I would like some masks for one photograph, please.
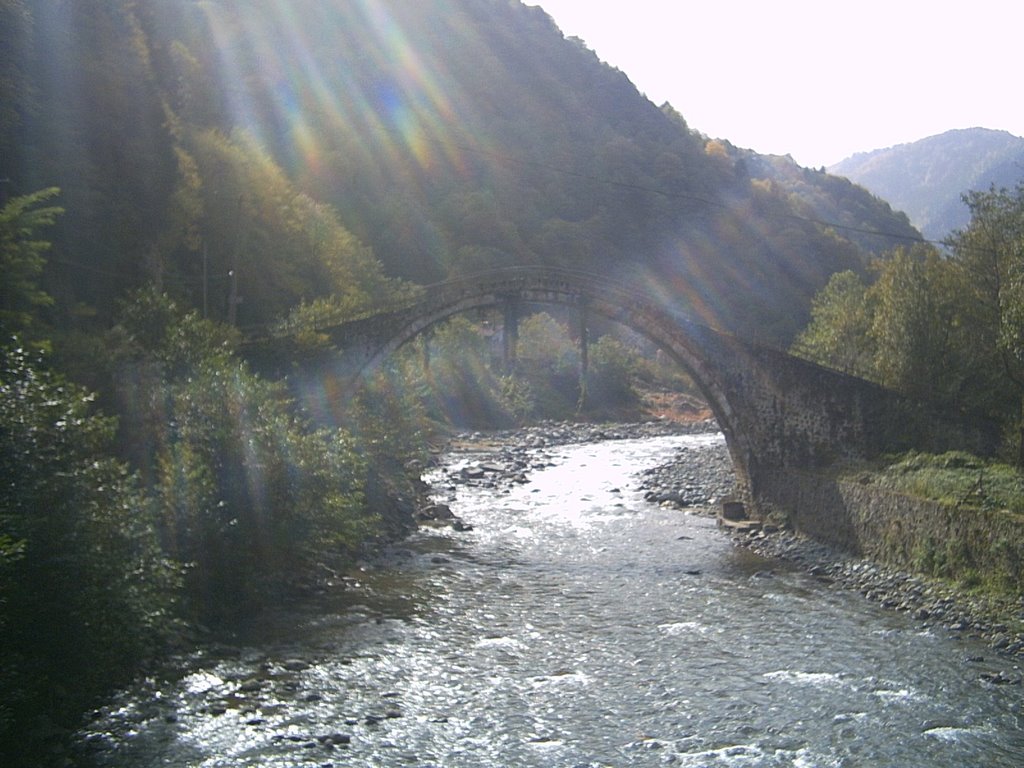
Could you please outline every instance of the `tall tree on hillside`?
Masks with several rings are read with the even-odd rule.
[[[876,265],[879,275],[869,292],[873,306],[873,315],[868,333],[874,347],[874,375],[881,383],[926,401],[954,400],[962,378],[962,346],[958,337],[962,322],[959,286],[950,264],[932,247],[919,245],[907,250],[899,247],[887,260]]]
[[[65,323],[82,317],[86,306],[103,313],[121,291],[147,277],[159,278],[164,267],[157,243],[162,233],[169,196],[173,193],[179,170],[167,128],[167,114],[153,75],[149,44],[138,23],[133,0],[77,0],[71,4],[25,0],[30,17],[26,41],[21,47],[16,70],[25,76],[32,108],[18,113],[21,124],[10,162],[11,187],[18,192],[59,185],[67,212],[53,236],[55,249],[61,253],[61,262],[52,261],[44,283],[57,302]]]
[[[29,80],[26,69],[30,55],[32,18],[23,0],[0,0],[0,179],[0,203],[5,196],[3,186],[9,183],[8,175],[14,171],[9,165],[14,156],[18,133],[23,121],[23,115],[29,104],[30,98]]]
[[[798,336],[793,345],[793,352],[802,357],[828,365],[849,374],[873,378],[875,350],[870,334],[872,315],[868,294],[869,289],[858,275],[848,270],[834,274],[828,283],[812,300],[811,322]]]
[[[39,280],[45,264],[44,253],[51,247],[49,242],[38,239],[38,230],[53,224],[62,209],[55,206],[39,206],[59,192],[56,188],[49,188],[32,194],[13,198],[0,209],[0,332],[6,338],[12,333],[27,333],[36,322],[37,312],[40,308],[52,304],[52,298],[39,287]]]
[[[340,224],[336,211],[296,189],[283,170],[252,137],[238,132],[230,136],[214,131],[197,131],[188,136],[187,149],[201,182],[195,186],[196,209],[202,213],[199,231],[207,261],[208,318],[224,320],[236,319],[240,325],[268,323],[300,303],[331,295],[354,310],[383,300],[401,286],[384,275],[374,254]],[[191,287],[190,305],[207,305],[197,295],[204,282],[199,259],[193,259]]]
[[[984,344],[991,354],[999,389],[992,393],[991,409],[1002,414],[1014,431],[1018,463],[1024,467],[1024,183],[1012,191],[991,189],[983,192],[970,192],[964,199],[971,212],[971,223],[967,228],[953,234],[947,243],[953,250],[955,261],[962,273],[966,300],[972,308],[977,325],[976,343]]]

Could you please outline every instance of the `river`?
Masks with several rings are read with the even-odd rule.
[[[527,482],[497,488],[447,483],[452,473],[482,457],[461,452],[428,478],[472,531],[426,527],[394,549],[384,563],[366,566],[346,588],[269,617],[239,642],[209,646],[182,660],[177,673],[144,679],[111,701],[82,735],[83,749],[101,766],[416,766],[456,767],[567,766],[897,766],[1019,768],[1024,762],[1024,693],[1020,684],[995,685],[985,679],[998,674],[1019,679],[1020,671],[979,644],[922,625],[785,565],[735,547],[710,518],[647,503],[638,487],[638,473],[680,450],[722,450],[720,434],[595,442],[537,450]]]

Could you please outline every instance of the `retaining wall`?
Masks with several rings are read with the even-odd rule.
[[[962,579],[996,574],[1005,586],[1024,592],[1024,523],[1019,516],[1000,510],[979,510],[918,498],[821,473],[798,471],[780,471],[762,479],[759,495],[761,512],[784,516],[798,531],[844,551],[903,569]]]

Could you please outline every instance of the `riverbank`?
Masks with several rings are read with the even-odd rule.
[[[955,586],[847,554],[791,530],[755,529],[729,531],[734,543],[764,556],[792,563],[824,582],[855,591],[886,608],[908,613],[924,627],[942,629],[980,638],[998,653],[1024,661],[1024,597],[1014,599],[972,594]],[[717,515],[718,506],[700,507],[702,494],[714,499],[715,493],[694,494],[695,499],[679,498],[679,489],[692,486],[695,479],[707,488],[722,488],[724,470],[733,475],[724,447],[719,451],[709,450],[707,456],[681,451],[670,462],[644,471],[642,484],[647,490],[649,499],[700,514]]]
[[[796,564],[823,582],[859,592],[866,598],[887,608],[911,614],[924,628],[941,629],[979,638],[1000,654],[1024,661],[1024,600],[999,599],[982,595],[973,595],[947,584],[842,553],[789,530],[730,533],[735,543],[767,557],[776,558]],[[991,682],[1021,682],[1021,677],[1011,680],[998,679]]]
[[[980,638],[999,654],[1024,661],[1024,599],[1012,600],[972,594],[951,585],[852,556],[790,530],[762,530],[727,532],[737,546],[796,565],[821,581],[859,593],[886,608],[909,614],[925,628],[948,631]],[[491,433],[472,433],[455,436],[448,450],[473,456],[471,461],[446,475],[438,487],[452,491],[463,482],[501,490],[528,481],[529,469],[545,465],[545,449],[560,445],[603,440],[628,439],[673,434],[696,434],[718,430],[714,421],[690,422],[658,421],[633,424],[601,425],[547,422],[525,429]],[[728,496],[734,483],[732,464],[725,444],[698,449],[681,449],[666,463],[641,471],[640,484],[648,501],[697,515],[717,515],[721,500]],[[993,683],[1022,682],[1019,676],[1015,679],[992,679]]]

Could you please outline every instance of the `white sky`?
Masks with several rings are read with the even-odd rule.
[[[656,105],[669,101],[695,130],[765,154],[789,154],[807,168],[833,164],[853,154],[912,141],[957,128],[985,127],[1024,136],[1024,2],[1020,0],[524,0],[547,11],[566,35],[579,37],[605,61],[623,71]]]

